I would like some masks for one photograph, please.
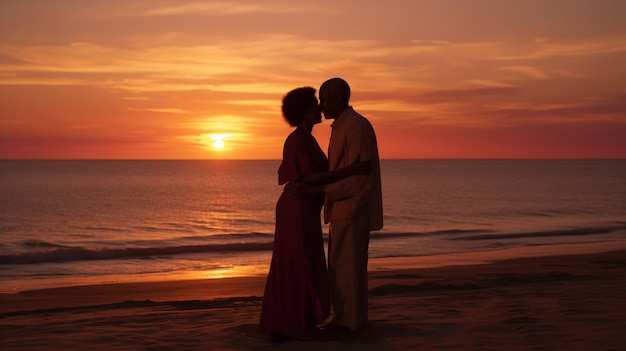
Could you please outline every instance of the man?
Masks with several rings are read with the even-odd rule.
[[[355,175],[325,186],[324,222],[329,224],[328,271],[334,312],[333,325],[357,331],[368,322],[368,282],[367,269],[370,232],[383,228],[382,195],[379,157],[375,132],[369,121],[349,106],[350,88],[347,82],[340,78],[332,78],[322,84],[319,91],[320,106],[326,119],[334,119],[328,153],[330,171],[348,166],[357,160],[371,161],[371,172],[367,175]]]

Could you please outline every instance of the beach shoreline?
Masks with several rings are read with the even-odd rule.
[[[0,348],[8,350],[112,349],[121,350],[159,349],[164,350],[243,350],[252,349],[313,350],[323,347],[328,350],[352,349],[367,350],[389,349],[528,350],[620,350],[626,343],[626,319],[621,307],[626,303],[626,248],[620,246],[609,249],[597,244],[558,250],[551,255],[537,251],[535,257],[511,257],[511,251],[485,257],[449,256],[449,265],[428,268],[427,262],[412,262],[420,267],[377,261],[370,266],[370,324],[361,332],[350,335],[323,333],[314,341],[293,341],[276,344],[256,330],[265,280],[264,276],[78,286],[28,291],[12,294],[0,294]]]
[[[509,259],[571,254],[579,254],[601,252],[626,249],[626,240],[614,240],[583,243],[521,246],[508,248],[501,248],[485,251],[474,251],[417,256],[403,256],[379,258],[370,257],[368,267],[369,272],[402,269],[417,269],[464,265],[486,264]],[[271,254],[266,258],[267,265],[224,267],[216,270],[196,271],[176,271],[168,273],[146,274],[99,275],[78,277],[45,279],[19,279],[0,281],[0,297],[4,294],[14,294],[29,291],[88,286],[131,284],[158,284],[162,282],[171,283],[189,281],[218,280],[226,278],[251,278],[266,277],[271,258]]]

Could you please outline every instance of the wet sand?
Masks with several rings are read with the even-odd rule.
[[[452,255],[438,259],[448,259],[451,265],[446,267],[431,267],[425,261],[397,260],[370,264],[370,324],[356,334],[333,330],[319,332],[314,340],[275,342],[256,331],[265,277],[254,277],[81,286],[21,292],[17,294],[0,294],[0,350],[321,350],[529,350],[624,350],[626,337],[626,250],[506,259],[506,253],[485,259],[487,254]]]

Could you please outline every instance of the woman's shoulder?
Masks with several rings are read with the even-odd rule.
[[[286,139],[284,145],[285,149],[289,149],[293,152],[299,152],[303,149],[306,149],[310,143],[310,138],[313,138],[311,134],[307,135],[296,129],[289,134]]]
[[[287,138],[287,140],[292,142],[307,143],[313,141],[315,142],[316,140],[312,134],[305,131],[303,131],[299,129],[296,129],[290,133]]]

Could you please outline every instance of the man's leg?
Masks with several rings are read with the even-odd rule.
[[[369,240],[368,219],[366,215],[358,216],[353,220],[340,220],[332,221],[330,225],[329,272],[329,276],[335,314],[334,323],[338,325],[347,327],[352,330],[359,330],[367,321],[368,302],[367,295],[368,290],[367,279],[367,255]]]

